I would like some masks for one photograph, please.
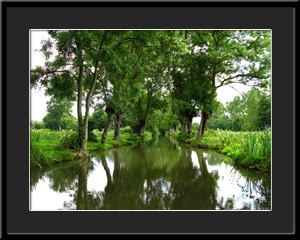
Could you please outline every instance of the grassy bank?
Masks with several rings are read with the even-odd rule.
[[[271,129],[269,128],[262,131],[256,132],[236,132],[217,130],[207,130],[203,139],[204,140],[200,140],[195,137],[190,139],[187,139],[185,134],[179,131],[171,134],[172,137],[181,142],[188,144],[193,147],[214,149],[227,156],[231,158],[233,162],[245,167],[262,171],[270,174],[271,170]],[[192,134],[196,137],[196,131]]]
[[[30,165],[33,167],[40,167],[47,165],[51,165],[62,162],[72,160],[78,158],[77,150],[71,147],[67,147],[69,143],[70,146],[75,145],[70,141],[73,141],[72,136],[77,135],[77,132],[57,131],[53,131],[46,129],[39,130],[31,130],[30,151]],[[87,144],[87,148],[89,155],[96,151],[104,151],[109,149],[127,145],[132,145],[136,142],[143,140],[151,139],[152,135],[148,132],[140,136],[136,134],[130,133],[127,128],[121,128],[121,133],[119,141],[112,139],[114,134],[113,130],[109,131],[105,145],[101,143],[102,132],[95,130],[93,132],[96,136],[96,142],[88,141]]]

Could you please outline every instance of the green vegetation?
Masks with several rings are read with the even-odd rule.
[[[58,163],[75,159],[79,157],[78,151],[79,149],[79,143],[78,136],[76,131],[54,131],[47,129],[43,129],[39,130],[31,130],[30,151],[30,165],[33,167],[40,167],[47,165],[52,165]],[[135,142],[143,140],[144,141],[151,139],[152,135],[150,132],[146,132],[140,136],[139,135],[127,132],[130,131],[130,127],[125,128],[121,128],[121,132],[125,132],[120,136],[120,140],[113,140],[113,130],[110,130],[107,138],[107,142],[104,144],[100,142],[102,133],[98,130],[94,130],[93,133],[95,134],[97,142],[88,142],[87,145],[88,152],[91,154],[94,151],[104,151],[113,148],[124,146],[132,146]]]
[[[146,140],[153,136],[170,132],[178,139],[194,146],[206,146],[221,150],[241,165],[258,168],[268,172],[270,165],[265,162],[269,157],[269,131],[264,129],[271,126],[270,68],[271,64],[271,30],[149,30],[145,31],[137,30],[90,30],[86,31],[74,30],[65,31],[57,30],[49,30],[49,39],[42,42],[41,52],[46,60],[44,65],[31,70],[31,89],[45,88],[45,93],[52,98],[47,104],[47,115],[43,118],[43,123],[31,122],[32,129],[55,129],[62,133],[49,139],[44,138],[52,133],[45,131],[33,134],[32,142],[33,160],[38,166],[43,164],[35,159],[42,159],[46,162],[65,159],[69,153],[79,156],[88,156],[92,151],[103,150],[124,145],[132,145],[134,141]],[[252,86],[251,91],[243,94],[224,106],[217,100],[217,89],[224,86],[230,86],[236,83]],[[51,151],[47,152],[43,141],[59,141]],[[207,129],[224,129],[249,133],[213,132],[209,130],[205,133]],[[77,101],[77,118],[71,115],[71,106]],[[193,123],[193,118],[201,116],[201,123]],[[90,108],[95,110],[90,115]],[[85,114],[81,111],[85,106]],[[43,151],[38,151],[39,146]]]
[[[217,130],[207,130],[205,137],[201,140],[195,138],[187,138],[187,134],[183,132],[179,131],[171,134],[172,137],[193,147],[202,148],[208,148],[218,150],[222,153],[228,156],[236,163],[247,168],[258,169],[262,171],[270,174],[271,168],[271,128],[267,128],[261,131],[255,132],[237,132]]]
[[[70,101],[58,99],[52,97],[49,102],[48,100],[47,103],[47,113],[48,113],[43,119],[43,121],[45,128],[55,130],[61,131],[62,127],[62,124],[64,124],[63,128],[65,129],[69,129],[73,128],[69,126],[74,118],[71,114],[70,111],[73,105]]]
[[[222,103],[218,103],[218,109],[212,116],[207,126],[211,129],[219,129],[235,131],[258,131],[271,126],[271,104],[270,85],[268,89],[264,89],[252,88],[249,92],[245,92],[240,96],[236,96],[231,102],[227,102],[224,107]]]
[[[44,126],[43,122],[40,122],[35,120],[30,122],[30,127],[33,129],[43,129],[44,127]]]
[[[40,167],[44,165],[51,165],[61,161],[70,160],[74,158],[74,153],[66,149],[63,150],[57,149],[61,139],[66,136],[67,132],[63,131],[58,132],[47,129],[42,129],[40,130],[31,130],[30,141],[30,165],[33,167]]]

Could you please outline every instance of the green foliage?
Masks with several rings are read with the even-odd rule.
[[[259,129],[263,129],[267,127],[271,127],[271,96],[266,94],[263,94],[260,99],[258,103],[258,110],[256,118],[256,127]]]
[[[158,125],[160,132],[169,132],[167,131],[171,128],[176,128],[180,123],[177,116],[172,110],[172,106],[170,101],[169,100],[167,108],[166,113],[159,116],[159,120]]]
[[[179,132],[175,132],[172,136],[178,140],[179,141],[184,141],[187,137],[187,133],[181,132],[183,131],[177,131]]]
[[[30,125],[31,129],[43,129],[44,127],[44,126],[43,122],[39,122],[39,121],[34,120],[30,122]]]
[[[92,132],[88,132],[88,141],[94,142],[98,142],[97,136],[93,133]]]
[[[62,125],[64,122],[64,129],[72,129],[74,126],[74,120],[73,116],[71,116],[70,112],[73,105],[74,104],[67,100],[60,100],[62,99],[52,97],[49,102],[48,100],[47,103],[47,115],[43,118],[43,122],[46,128],[54,130],[60,130],[62,129]]]
[[[200,125],[199,123],[192,123],[192,129],[193,131],[197,131]]]
[[[76,151],[80,150],[80,140],[78,132],[75,132],[71,131],[73,132],[68,132],[61,140],[58,147],[60,149],[71,149]]]
[[[31,130],[30,133],[31,137],[31,141],[49,140],[58,140],[65,136],[67,133],[67,131],[59,131],[61,132],[51,130],[49,129],[42,129],[38,130]]]
[[[127,126],[123,128],[120,128],[120,132],[121,134],[128,133],[130,134],[134,132],[133,131],[130,126]]]
[[[78,127],[78,122],[76,118],[72,115],[67,113],[64,113],[61,119],[61,128],[67,130],[76,130]]]
[[[198,124],[191,124],[193,117],[197,117],[200,111],[214,113],[208,123],[208,127],[212,129],[225,129],[237,131],[255,131],[271,125],[271,99],[269,95],[258,89],[253,89],[224,106],[216,101],[216,90],[220,87],[237,82],[263,88],[270,84],[270,31],[262,30],[257,31],[215,30],[138,31],[128,30],[124,31],[116,30],[91,30],[85,31],[72,30],[68,31],[49,31],[51,39],[44,41],[41,51],[46,59],[45,66],[31,70],[31,87],[41,86],[46,87],[46,94],[52,96],[47,108],[48,113],[43,120],[45,127],[52,129],[60,129],[76,130],[75,126],[83,126],[82,119],[86,119],[79,114],[78,121],[69,113],[72,106],[71,101],[77,100],[80,109],[83,100],[95,109],[88,122],[88,141],[99,141],[99,132],[94,132],[95,128],[101,130],[105,127],[107,120],[107,114],[103,108],[111,108],[116,113],[122,113],[121,127],[130,126],[128,130],[121,130],[122,134],[133,139],[144,138],[142,134],[146,129],[152,136],[157,135],[161,132],[166,132],[171,128],[176,129],[179,124],[184,128],[187,123],[189,127],[188,132],[192,142],[197,143],[192,137],[191,130],[194,135],[198,129]],[[69,133],[62,141],[62,145],[77,149],[78,143],[74,133]],[[228,142],[226,136],[221,134],[221,143],[225,147]],[[212,133],[205,131],[209,140],[216,138]],[[109,131],[108,140],[111,140],[113,133]],[[253,147],[253,138],[249,144],[245,144]],[[178,138],[185,139],[183,132]],[[212,146],[218,146],[214,141]],[[241,151],[232,151],[236,154]],[[260,147],[258,139],[256,143]]]
[[[30,165],[33,167],[37,167],[42,168],[42,165],[50,165],[54,163],[55,161],[55,159],[53,157],[45,155],[42,149],[38,147],[36,143],[34,141],[30,141]]]
[[[140,134],[140,136],[142,140],[149,139],[152,137],[152,133],[150,132],[147,132]]]
[[[256,132],[237,133],[224,131],[219,133],[220,140],[222,141],[224,149],[223,148],[222,152],[232,157],[236,162],[246,166],[258,168],[265,171],[269,172],[271,164],[271,134],[270,129],[265,129],[264,131]]]
[[[93,132],[96,128],[97,129],[98,126],[96,122],[96,118],[95,120],[93,116],[91,117],[90,118],[88,122],[88,141],[97,142],[98,142],[97,137]]]
[[[147,131],[148,131],[153,135],[151,136],[155,136],[159,135],[159,130],[157,126],[158,125],[153,124],[153,123],[149,121],[147,122],[145,127]]]
[[[94,109],[94,111],[91,117],[94,121],[94,124],[93,129],[99,129],[101,131],[105,128],[107,121],[107,114],[103,108],[100,108],[103,106],[99,105]],[[88,120],[91,121],[91,120],[92,119]]]
[[[137,134],[133,134],[135,133],[128,135],[127,139],[130,140],[141,140],[141,136],[140,136]]]
[[[235,131],[252,131],[261,130],[265,128],[271,126],[271,96],[267,94],[264,90],[260,90],[257,88],[252,88],[251,90],[242,94],[242,99],[238,96],[234,98],[232,102],[227,102],[225,108],[220,102],[218,111],[214,113],[209,121],[207,126],[212,129],[225,129]]]
[[[251,168],[256,168],[268,173],[270,173],[271,167],[271,128],[267,128],[262,131],[256,132],[236,132],[216,130],[209,129],[203,139],[201,140],[194,138],[187,139],[187,134],[179,131],[172,134],[171,136],[179,141],[190,144],[195,147],[218,149],[224,154],[230,157],[235,163]]]

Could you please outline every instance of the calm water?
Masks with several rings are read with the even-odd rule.
[[[31,194],[30,198],[31,204],[31,210],[271,210],[271,180],[252,171],[239,167],[224,163],[221,155],[214,151],[188,148],[183,146],[166,137],[162,136],[148,142],[138,143],[133,147],[120,149],[98,154],[83,162],[69,162],[53,167],[45,168],[39,172],[31,170],[30,180]]]

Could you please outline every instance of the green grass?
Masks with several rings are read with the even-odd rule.
[[[30,158],[31,166],[38,166],[40,167],[46,165],[52,165],[56,163],[64,161],[73,159],[74,157],[74,152],[70,150],[62,149],[64,150],[59,150],[57,147],[59,143],[59,140],[41,140],[39,141],[31,141],[30,144]]]
[[[196,138],[196,137],[189,139],[186,138],[186,134],[180,132],[176,132],[171,135],[172,137],[193,147],[214,149],[219,151],[228,156],[236,163],[245,167],[254,169],[255,168],[265,172],[270,173],[271,169],[271,128],[266,128],[265,130],[256,132],[236,132],[217,130],[207,130],[202,141]]]
[[[31,137],[32,141],[47,140],[58,140],[65,136],[68,132],[69,131],[53,131],[49,129],[41,129],[39,130],[31,130]]]
[[[77,155],[76,151],[71,149],[63,148],[61,144],[61,139],[69,134],[72,134],[72,131],[63,131],[59,132],[46,129],[39,130],[31,130],[30,153],[30,165],[33,167],[40,167],[47,165],[53,165],[53,164],[74,159]],[[107,139],[105,144],[101,143],[102,132],[98,130],[94,130],[93,132],[96,136],[98,142],[87,142],[87,150],[90,155],[95,151],[104,151],[108,150],[112,148],[117,148],[123,146],[129,146],[134,145],[135,142],[143,140],[151,139],[151,133],[147,132],[141,136],[131,133],[130,126],[120,130],[121,133],[120,140],[113,140],[114,132],[113,130],[110,130],[108,134]]]

